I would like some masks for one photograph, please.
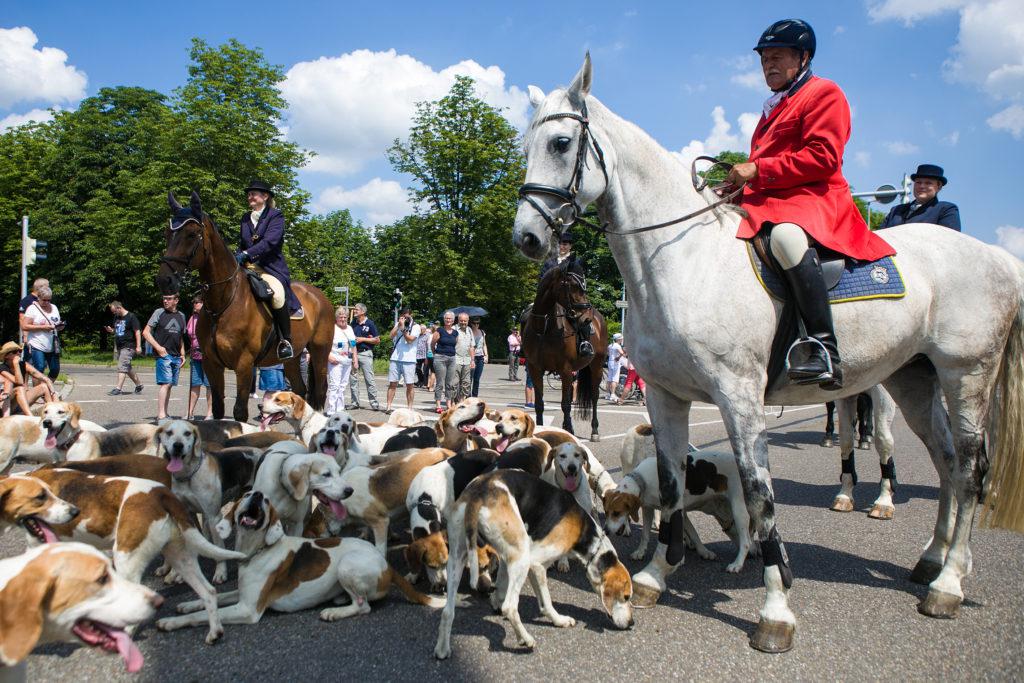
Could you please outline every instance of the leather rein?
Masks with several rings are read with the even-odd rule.
[[[538,126],[554,120],[571,119],[580,123],[581,131],[573,173],[566,187],[531,183],[523,184],[519,190],[519,197],[531,205],[557,236],[576,223],[582,223],[606,235],[632,235],[655,230],[684,222],[732,202],[742,192],[743,186],[733,189],[716,201],[703,208],[675,219],[656,224],[624,230],[611,230],[606,223],[597,223],[587,218],[597,216],[596,212],[584,212],[577,199],[584,168],[588,166],[586,157],[589,149],[593,149],[607,186],[609,181],[603,150],[591,131],[585,99],[579,113],[571,112],[556,113],[546,116],[533,126]],[[696,165],[698,161],[709,161],[713,164],[708,170],[718,167],[730,170],[733,164],[706,156],[697,156],[691,164],[691,175],[695,190],[701,193],[708,185],[706,178],[697,179]],[[544,204],[536,199],[534,195],[542,195],[556,198],[563,203],[552,213]],[[732,186],[723,184],[712,188],[717,194]]]
[[[562,318],[573,322],[579,318],[583,311],[591,310],[593,307],[591,303],[572,303],[570,296],[573,281],[585,294],[586,286],[584,277],[578,273],[568,271],[566,265],[560,265],[556,268],[565,271],[560,279],[559,288],[565,291],[565,299],[568,305],[564,304],[556,300],[555,304],[562,307],[563,313],[534,313],[531,308],[530,316],[535,319],[543,320],[543,325],[540,331],[533,333],[539,337],[547,337],[552,336],[548,331],[550,321]],[[573,328],[570,334],[566,334],[564,330],[556,325],[555,330],[560,333],[560,338],[564,339],[576,336],[576,332]]]

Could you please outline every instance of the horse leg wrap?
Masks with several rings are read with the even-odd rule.
[[[779,567],[784,587],[788,589],[792,587],[793,577],[789,564],[788,556],[785,550],[780,536],[775,526],[773,526],[769,534],[767,539],[761,541],[761,549],[764,566],[777,566]]]
[[[884,464],[880,464],[881,478],[890,480],[891,489],[895,490],[897,483],[894,459],[890,457],[890,460]]]
[[[851,475],[854,486],[858,483],[858,479],[855,467],[855,462],[854,457],[855,451],[851,451],[848,457],[841,460],[841,474],[847,474]]]
[[[674,566],[683,560],[685,548],[682,514],[682,510],[676,510],[671,516],[667,524],[663,518],[659,531],[658,539],[660,543],[667,546],[665,559],[669,564]]]

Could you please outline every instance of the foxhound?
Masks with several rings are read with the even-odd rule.
[[[0,535],[13,526],[20,526],[29,535],[41,543],[53,543],[59,541],[51,526],[70,523],[80,512],[77,507],[55,496],[51,489],[43,480],[28,475],[13,475],[0,479]]]
[[[313,496],[337,513],[344,514],[342,506],[337,502],[343,491],[340,467],[334,459],[321,453],[308,453],[304,445],[293,442],[280,442],[265,452],[253,482],[253,489],[265,494],[274,506],[287,534],[291,536],[301,536],[312,509]]]

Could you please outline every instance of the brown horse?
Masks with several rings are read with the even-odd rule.
[[[602,315],[592,307],[587,298],[582,270],[575,259],[566,259],[562,264],[549,270],[540,281],[534,304],[524,315],[521,324],[522,349],[527,363],[527,369],[535,389],[535,406],[538,424],[543,424],[544,393],[544,373],[555,372],[562,378],[562,396],[563,428],[572,433],[571,407],[573,395],[573,374],[576,373],[577,418],[584,419],[591,412],[592,441],[599,441],[597,405],[607,351],[606,324]],[[591,323],[591,342],[596,352],[590,357],[580,357],[577,348],[577,334],[573,324],[574,319],[584,320],[589,319]]]
[[[276,344],[267,338],[273,333],[269,310],[253,296],[246,274],[236,261],[218,229],[208,215],[203,212],[198,194],[192,192],[189,208],[192,214],[177,230],[167,229],[167,248],[156,279],[158,287],[165,293],[177,293],[180,287],[179,274],[193,270],[198,271],[204,294],[204,304],[197,326],[197,335],[203,355],[203,368],[209,380],[213,399],[213,415],[220,420],[225,412],[224,369],[234,369],[237,383],[233,417],[242,422],[248,420],[248,401],[254,367],[274,365],[283,362],[277,357]],[[293,282],[292,286],[303,308],[304,317],[292,323],[292,342],[296,351],[308,348],[310,383],[307,400],[316,409],[322,409],[326,398],[328,356],[333,342],[334,316],[331,303],[319,289],[306,283]],[[300,370],[300,354],[296,353],[294,357],[284,362],[286,376],[296,394],[306,396],[307,384]],[[170,192],[168,198],[172,211],[179,211],[182,207]]]

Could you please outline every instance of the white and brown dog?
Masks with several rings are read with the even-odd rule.
[[[736,573],[741,571],[748,554],[757,554],[758,544],[751,544],[750,522],[733,453],[698,451],[688,455],[684,497],[683,528],[688,543],[703,559],[714,560],[715,554],[704,546],[686,514],[692,511],[702,511],[715,517],[722,528],[738,546],[737,557],[726,568],[727,572]],[[638,511],[643,509],[643,523],[640,544],[630,557],[635,560],[643,560],[649,542],[654,510],[661,508],[656,457],[650,457],[643,461],[624,477],[615,490],[609,492],[604,496],[605,526],[610,533],[624,536],[631,520],[636,520]]]
[[[311,539],[285,535],[282,523],[268,499],[258,491],[251,491],[235,504],[219,526],[224,538],[230,535],[232,525],[237,531],[235,546],[246,558],[239,565],[238,589],[218,595],[218,603],[228,605],[218,609],[220,621],[226,624],[251,624],[259,621],[267,608],[286,613],[309,609],[347,593],[351,601],[349,605],[322,609],[321,620],[332,621],[370,612],[370,602],[384,598],[392,585],[397,586],[410,602],[437,608],[444,606],[444,601],[421,594],[387,564],[386,559],[368,542],[354,538]],[[185,615],[158,620],[158,628],[168,631],[204,623],[203,603],[194,601],[180,604],[177,610]]]
[[[105,477],[63,468],[43,468],[33,472],[31,476],[43,480],[58,497],[79,508],[80,514],[72,522],[51,526],[59,540],[83,541],[102,550],[112,550],[115,567],[130,581],[139,582],[147,566],[161,553],[173,569],[197,594],[209,608],[211,614],[206,642],[211,644],[221,637],[223,630],[216,616],[214,589],[202,574],[197,557],[201,555],[219,561],[243,558],[239,553],[220,548],[207,541],[193,523],[188,509],[168,488],[154,481],[125,477]],[[39,540],[30,534],[30,542]]]
[[[257,449],[235,448],[207,451],[197,425],[187,420],[171,420],[159,426],[155,437],[166,463],[166,469],[171,475],[171,490],[188,508],[202,517],[202,523],[209,539],[217,546],[225,547],[215,527],[220,518],[220,509],[226,504],[238,499],[246,489],[252,486],[261,452]],[[227,580],[227,563],[218,562],[212,580],[215,585]]]
[[[305,444],[310,445],[315,434],[327,423],[327,416],[311,407],[305,400],[293,392],[289,391],[281,391],[271,394],[260,406],[260,431],[267,431],[274,425],[284,421],[291,425],[297,438]]]
[[[51,525],[68,524],[80,513],[77,507],[55,496],[47,484],[40,479],[26,475],[12,475],[0,479],[0,535],[13,526],[21,526],[26,533],[41,543],[53,543],[59,541]]]
[[[100,432],[83,429],[80,406],[76,403],[54,402],[45,405],[40,418],[28,416],[17,416],[0,419],[0,472],[6,471],[16,457],[39,463],[47,463],[95,459],[105,455],[143,453],[151,455],[156,454],[152,439],[156,429],[155,425],[139,424],[127,425]]]
[[[129,673],[142,669],[144,659],[127,631],[152,617],[164,600],[155,592],[126,578],[114,569],[110,559],[100,551],[80,543],[54,543],[31,549],[22,555],[0,561],[0,645],[0,680],[23,680],[24,660],[37,645],[55,641],[76,642],[120,654]]]
[[[253,483],[253,489],[262,492],[274,506],[287,534],[291,536],[301,536],[311,513],[313,496],[337,514],[345,514],[338,502],[343,490],[340,467],[334,459],[321,453],[309,453],[304,445],[293,442],[282,442],[265,451]]]
[[[468,559],[471,586],[477,587],[479,573],[475,553],[467,552],[482,540],[493,546],[501,560],[496,591],[491,594],[491,605],[511,622],[521,645],[533,649],[535,641],[522,624],[519,614],[519,596],[528,577],[544,613],[557,627],[572,627],[575,621],[554,611],[547,585],[546,567],[567,553],[577,557],[585,566],[588,579],[600,597],[602,605],[616,627],[624,630],[633,624],[631,599],[632,587],[629,573],[618,559],[614,547],[591,516],[586,514],[571,495],[527,473],[516,470],[499,470],[479,477],[469,484],[454,506],[448,522],[450,553],[447,567],[448,601],[442,615],[435,651],[436,658],[445,659],[451,655],[451,634],[457,590]]]
[[[487,408],[485,402],[479,398],[469,397],[445,410],[439,417],[434,426],[439,446],[456,452],[476,448],[469,440],[470,435],[476,434],[488,439],[494,436],[488,430],[478,425],[485,416]]]

